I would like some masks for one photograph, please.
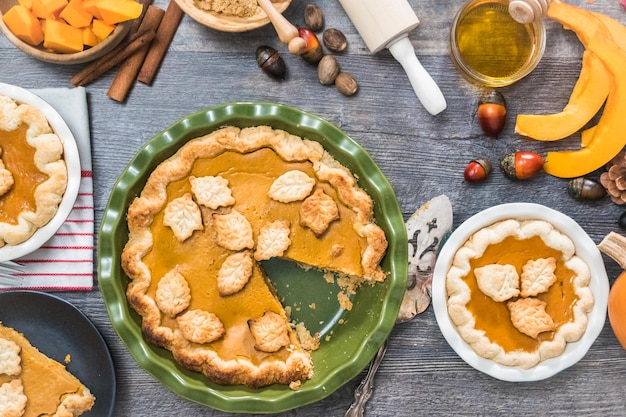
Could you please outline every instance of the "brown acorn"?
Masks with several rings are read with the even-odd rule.
[[[465,181],[470,182],[477,182],[485,180],[489,175],[491,171],[492,166],[489,160],[485,158],[478,158],[469,162],[465,168],[464,173],[464,177]]]
[[[479,101],[477,115],[479,124],[486,135],[490,137],[496,137],[503,129],[506,119],[506,107],[503,95],[498,90],[489,90],[482,95]]]
[[[286,73],[286,66],[282,57],[277,50],[269,46],[263,45],[257,48],[256,53],[256,59],[259,66],[264,72],[273,77],[279,79],[285,79]]]
[[[607,195],[606,189],[597,181],[589,178],[579,177],[569,181],[567,187],[568,194],[574,198],[580,200],[599,200],[603,198]]]
[[[536,176],[543,168],[544,161],[543,157],[536,153],[531,151],[516,151],[518,152],[508,153],[501,159],[500,164],[501,171],[510,179],[524,180]]]

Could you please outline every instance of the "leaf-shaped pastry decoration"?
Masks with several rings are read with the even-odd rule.
[[[194,202],[190,193],[186,194],[171,201],[166,207],[164,211],[163,224],[171,228],[175,236],[181,243],[192,235],[195,230],[202,230],[203,227],[201,211],[197,204]]]
[[[546,311],[546,303],[536,298],[522,298],[515,301],[511,301],[507,303],[510,314],[512,324],[521,332],[531,337],[536,339],[540,333],[547,331],[555,330],[556,326],[551,316]]]
[[[160,279],[158,283],[155,298],[157,305],[162,312],[170,317],[174,317],[185,309],[189,307],[191,299],[191,293],[190,288],[184,276],[175,270],[171,270]]]
[[[236,202],[231,193],[227,180],[220,176],[208,176],[200,177],[190,176],[189,179],[194,196],[197,203],[214,210],[220,207],[225,207],[233,205]]]
[[[253,264],[251,251],[247,250],[245,251],[237,252],[227,257],[218,271],[217,284],[218,290],[221,296],[225,296],[237,293],[247,284],[252,274]]]
[[[315,185],[315,180],[302,171],[297,170],[293,170],[285,173],[277,178],[272,184],[268,192],[268,196],[273,199],[280,202],[287,203],[295,201],[299,201],[309,196]]]
[[[184,338],[194,343],[210,343],[222,337],[225,332],[224,326],[218,316],[212,313],[202,310],[189,310],[175,319]]]
[[[249,328],[256,341],[255,348],[262,351],[271,353],[277,351],[284,346],[288,346],[290,342],[287,321],[278,314],[268,310],[263,316],[257,319],[248,321]]]
[[[474,272],[479,289],[485,294],[497,302],[502,302],[519,295],[519,276],[514,265],[507,264],[503,265],[499,264],[489,264],[475,269]]]
[[[310,196],[304,200],[300,208],[300,224],[305,227],[309,228],[319,237],[326,231],[332,221],[339,219],[339,210],[335,201],[321,189],[318,189]]]
[[[290,223],[286,220],[278,220],[265,226],[260,231],[257,241],[257,245],[254,257],[257,261],[271,259],[269,258],[282,256],[292,243],[289,237],[290,231]]]
[[[0,375],[16,376],[22,371],[21,365],[20,346],[13,341],[2,338],[0,338]]]
[[[522,267],[521,282],[521,295],[524,297],[535,296],[541,293],[548,291],[551,286],[555,283],[557,278],[555,274],[556,266],[556,261],[554,257],[547,258],[541,258],[534,260],[530,260]]]
[[[223,214],[214,213],[213,217],[215,229],[217,233],[217,243],[224,248],[235,251],[241,250],[246,248],[250,249],[254,247],[253,233],[251,224],[241,213],[235,210],[231,210],[228,214]]]

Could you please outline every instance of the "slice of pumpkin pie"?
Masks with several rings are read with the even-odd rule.
[[[312,359],[296,332],[262,268],[261,261],[276,257],[292,261],[304,267],[333,272],[355,284],[382,282],[386,276],[379,265],[388,245],[384,232],[374,221],[372,199],[358,184],[351,172],[326,152],[320,143],[265,126],[247,128],[225,127],[186,143],[171,157],[155,167],[141,193],[128,208],[129,239],[122,253],[122,266],[131,280],[126,291],[129,303],[142,317],[142,329],[146,340],[171,350],[174,359],[184,367],[200,372],[218,384],[241,384],[251,387],[260,387],[275,383],[288,384],[294,389],[313,375]],[[304,345],[317,346],[308,340]],[[307,285],[303,281],[292,285]]]
[[[7,417],[28,417],[51,416],[76,417],[91,409],[95,400],[89,389],[85,386],[62,365],[42,353],[29,342],[22,334],[11,328],[5,327],[0,322],[0,416]]]

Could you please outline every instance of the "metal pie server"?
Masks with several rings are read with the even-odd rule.
[[[396,324],[408,321],[427,309],[430,303],[433,271],[438,250],[442,241],[451,229],[453,221],[453,213],[451,204],[447,196],[441,195],[430,200],[417,210],[406,222],[409,248],[409,262],[407,287],[397,319]],[[374,390],[374,376],[385,354],[388,343],[388,338],[379,349],[376,356],[371,363],[366,375],[354,392],[354,400],[344,417],[359,417],[364,415],[364,408]]]

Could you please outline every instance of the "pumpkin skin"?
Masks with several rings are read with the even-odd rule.
[[[616,279],[609,293],[608,304],[608,314],[611,327],[618,340],[624,349],[626,349],[626,270]]]

